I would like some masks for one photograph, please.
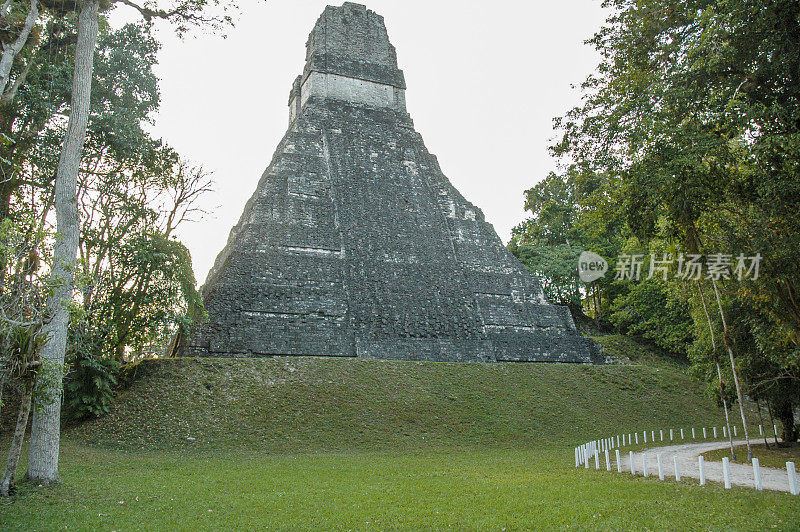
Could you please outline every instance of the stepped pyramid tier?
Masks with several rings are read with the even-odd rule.
[[[600,362],[600,354],[594,343],[577,332],[568,308],[549,304],[537,279],[507,250],[479,208],[467,201],[449,182],[415,130],[404,103],[405,82],[381,16],[358,4],[346,3],[340,7],[327,7],[309,36],[305,69],[294,83],[289,97],[290,123],[287,132],[208,277],[202,292],[210,321],[193,326],[178,339],[177,352],[185,356],[237,356],[306,355],[442,361],[511,361]]]

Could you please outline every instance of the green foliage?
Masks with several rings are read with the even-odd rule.
[[[639,283],[632,283],[629,291],[614,300],[609,318],[613,324],[627,334],[641,337],[668,351],[685,355],[688,347],[693,339],[691,313],[687,301],[678,294],[673,294],[666,282],[652,277]]]
[[[718,281],[717,286],[728,323],[729,335],[750,395],[765,398],[792,428],[791,410],[800,404],[800,250],[800,38],[800,4],[794,0],[704,0],[689,2],[606,0],[613,14],[590,42],[603,58],[595,73],[584,82],[582,103],[555,122],[563,135],[551,151],[569,165],[562,179],[570,185],[572,208],[562,212],[578,212],[569,227],[584,238],[576,242],[589,250],[608,242],[612,257],[621,250],[617,246],[633,234],[643,247],[655,252],[762,255],[759,279]],[[717,339],[717,354],[711,349],[708,321],[698,298],[679,294],[686,289],[674,280],[668,281],[664,292],[671,295],[659,308],[656,286],[615,283],[616,293],[604,291],[614,321],[623,329],[639,333],[675,350],[693,336],[692,357],[700,375],[717,385],[714,360],[724,353],[722,329],[709,279],[701,279]],[[694,323],[691,337],[685,334],[681,313],[688,307]],[[589,206],[600,206],[592,217]],[[561,190],[544,184],[542,190]]]
[[[64,381],[65,404],[68,414],[77,419],[83,419],[89,417],[99,417],[109,412],[114,395],[113,387],[117,384],[115,373],[119,367],[119,363],[113,359],[99,357],[93,354],[83,352],[71,358],[69,369]]]

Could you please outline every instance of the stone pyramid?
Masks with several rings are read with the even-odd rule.
[[[381,16],[349,1],[340,7],[326,7],[309,37],[304,72],[294,82],[289,99],[290,125],[202,289],[210,321],[195,326],[178,338],[177,353],[186,356],[249,357],[280,355],[305,355],[441,361],[525,361],[600,362],[600,355],[595,344],[578,333],[567,308],[548,303],[536,278],[507,250],[479,208],[467,201],[449,182],[415,130],[405,104],[405,82]]]

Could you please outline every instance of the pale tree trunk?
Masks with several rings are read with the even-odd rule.
[[[719,292],[717,288],[716,281],[712,278],[712,282],[723,326],[723,340],[729,355],[730,359],[731,368],[740,408],[740,412],[743,424],[743,429],[747,445],[748,455],[748,461],[752,462],[753,457],[744,408],[743,394],[742,394],[737,372],[733,350],[730,344],[726,319],[722,307]]]
[[[21,50],[27,41],[31,31],[39,16],[38,5],[38,0],[30,0],[30,8],[22,28],[16,39],[12,42],[3,44],[2,56],[0,56],[0,95],[4,94],[10,75],[14,60]]]
[[[89,112],[94,53],[98,34],[98,0],[85,0],[80,8],[70,111],[68,126],[59,161],[55,185],[55,203],[57,219],[57,240],[54,252],[51,295],[48,301],[48,310],[52,318],[43,331],[49,336],[42,350],[42,360],[47,363],[45,370],[55,372],[54,377],[45,379],[48,389],[36,390],[40,397],[34,409],[29,456],[28,479],[40,483],[51,483],[58,480],[58,465],[60,434],[60,412],[63,387],[63,365],[65,354],[69,318],[68,305],[73,293],[73,274],[79,238],[79,224],[76,195],[77,179],[86,133]]]
[[[29,376],[25,379],[22,397],[15,429],[4,474],[0,483],[0,496],[5,497],[9,497],[13,490],[14,486],[17,468],[22,449],[25,432],[27,427],[31,404],[32,393],[34,384],[33,376]]]
[[[710,337],[712,345],[713,355],[718,377],[725,415],[732,460],[736,462],[736,457],[734,448],[726,396],[716,345],[712,321],[709,314],[702,289],[698,280],[697,285],[703,308],[708,324],[710,333]]]

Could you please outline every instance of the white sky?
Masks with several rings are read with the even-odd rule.
[[[506,243],[513,227],[525,218],[522,194],[557,166],[546,150],[553,136],[552,119],[579,102],[579,91],[570,87],[581,82],[594,68],[600,57],[582,42],[598,30],[606,15],[598,0],[511,1],[433,0],[363,0],[367,7],[383,15],[407,83],[407,107],[430,152],[436,155],[446,176],[468,200],[480,207]],[[343,1],[291,0],[240,0],[241,18],[226,39],[201,33],[182,41],[175,39],[164,25],[158,35],[163,44],[157,72],[161,79],[162,104],[153,130],[186,158],[214,173],[216,191],[204,201],[211,214],[201,221],[185,226],[178,237],[190,248],[198,281],[202,284],[217,254],[221,251],[288,125],[287,97],[293,80],[303,70],[307,37],[325,6]],[[111,17],[115,24],[134,15],[130,9],[121,6]]]

